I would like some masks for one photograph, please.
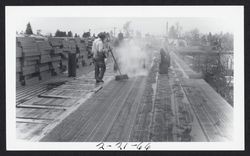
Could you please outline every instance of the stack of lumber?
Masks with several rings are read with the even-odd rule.
[[[52,37],[48,39],[49,43],[53,49],[52,54],[62,54],[63,50],[62,47],[63,45],[62,44],[63,38],[52,38]]]
[[[21,70],[22,62],[21,64],[22,54],[22,48],[17,46],[16,47],[16,86],[21,86],[20,78],[21,74]]]
[[[62,59],[63,53],[63,40],[65,39],[61,38],[49,38],[49,42],[52,47],[53,50],[52,51],[51,55],[52,63],[51,65],[53,69],[53,73],[54,73],[58,74],[61,70],[60,69],[62,68],[61,65],[62,60],[63,62],[67,62],[66,56],[63,58]],[[66,64],[68,63],[63,63]]]
[[[40,79],[43,80],[49,79],[52,75],[51,74],[52,71],[50,66],[51,66],[52,59],[51,56],[52,48],[49,43],[48,41],[40,41],[42,42],[37,42],[38,49],[40,53],[40,60],[39,67]]]
[[[61,55],[53,55],[51,56],[52,60],[51,64],[52,72],[55,74],[59,74],[61,70],[60,71],[61,67]]]
[[[38,66],[40,57],[40,54],[38,50],[37,45],[34,38],[32,37],[17,37],[17,45],[18,49],[17,52],[17,56],[20,56],[20,47],[21,49],[21,56],[22,54],[21,61],[21,65],[20,80],[22,84],[33,84],[38,82],[39,80],[39,70]]]
[[[50,43],[53,48],[58,47],[62,47],[62,42],[63,38],[58,38],[50,37],[52,38],[48,38],[49,43]]]
[[[92,38],[88,38],[87,41],[87,46],[88,56],[89,56],[91,52],[94,39]],[[87,58],[89,59],[85,60],[86,65],[90,65],[92,61],[91,58]]]
[[[48,39],[50,46],[51,44],[52,49],[53,49],[51,54],[55,55],[59,55],[63,53],[63,44],[62,43],[64,39],[62,38],[52,38],[52,37]]]
[[[80,38],[67,38],[51,37],[47,39],[42,38],[37,39],[34,37],[17,37],[16,40],[16,84],[17,86],[33,84],[37,83],[40,80],[44,80],[48,79],[52,76],[56,75],[63,71],[67,70],[68,66],[68,53],[77,53],[77,66],[81,67],[85,65],[90,65],[91,59],[88,58],[88,54],[87,47],[88,42],[84,42],[84,40]]]
[[[76,44],[74,40],[64,40],[62,41],[63,47],[63,51],[66,52],[76,53]]]
[[[45,41],[46,39],[47,38],[38,37],[40,38],[36,37],[35,36],[35,41],[38,42]]]
[[[63,50],[62,54],[63,56],[62,60],[62,64],[63,68],[69,69],[68,68],[68,54],[71,53],[76,53],[76,45],[74,41],[64,40],[62,42],[62,48],[63,46],[62,52]]]
[[[84,41],[84,40],[79,39],[81,38],[75,38],[75,40],[77,48],[77,52],[79,53],[77,61],[77,64],[79,67],[84,66],[89,64],[87,64],[88,60],[88,55],[87,46]]]

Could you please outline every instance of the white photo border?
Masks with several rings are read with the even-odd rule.
[[[177,151],[186,150],[243,150],[245,149],[244,106],[244,6],[5,6],[6,22],[5,24],[6,28],[5,40],[6,38],[6,92],[6,149],[11,151],[16,150],[96,150],[100,150],[95,146],[99,143],[93,142],[74,143],[72,142],[29,142],[21,141],[16,139],[16,116],[15,110],[16,84],[15,73],[16,63],[15,59],[16,53],[16,30],[15,23],[20,19],[30,17],[112,17],[191,17],[228,18],[235,22],[234,26],[234,97],[234,141],[230,142],[151,142],[151,146],[150,150],[179,150]],[[108,150],[118,150],[114,148]],[[135,149],[127,149],[131,151]]]

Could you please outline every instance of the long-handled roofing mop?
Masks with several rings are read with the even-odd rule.
[[[121,74],[120,68],[119,67],[113,54],[112,50],[110,49],[111,54],[116,65],[120,75],[116,75],[115,78],[115,80],[119,80],[128,79],[129,78],[127,74]]]

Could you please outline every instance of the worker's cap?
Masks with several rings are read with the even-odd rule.
[[[105,34],[102,32],[101,31],[98,35],[99,38],[104,39],[105,38]]]
[[[119,33],[118,36],[119,39],[123,39],[123,34],[121,33]]]

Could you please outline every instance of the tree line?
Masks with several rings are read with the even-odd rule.
[[[67,31],[69,32],[65,31],[62,31],[58,29],[59,30],[56,30],[54,37],[73,37],[73,35],[72,31]],[[26,29],[24,33],[24,34],[28,35],[32,35],[34,34],[30,23],[29,21],[27,25],[26,24]],[[89,32],[84,32],[82,35],[82,37],[90,37],[91,35],[91,33]],[[75,32],[74,37],[80,37],[80,35],[76,33]],[[52,34],[49,35],[52,36]]]

